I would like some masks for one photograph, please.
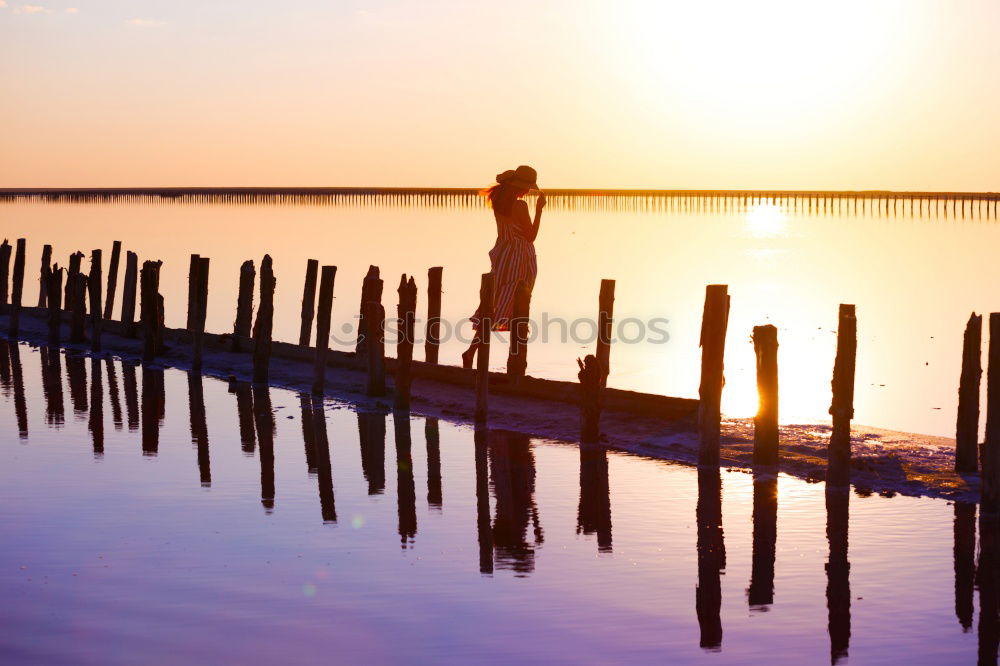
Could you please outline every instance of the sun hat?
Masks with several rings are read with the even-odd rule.
[[[522,165],[513,170],[508,170],[496,176],[496,181],[501,184],[530,189],[539,189],[537,183],[537,173],[535,169],[529,166]]]

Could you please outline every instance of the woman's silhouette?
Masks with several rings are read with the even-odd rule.
[[[491,329],[508,331],[515,289],[520,281],[524,281],[530,294],[537,274],[536,256],[533,243],[538,234],[542,210],[546,203],[545,194],[539,190],[536,202],[534,220],[530,215],[528,205],[522,198],[530,191],[538,190],[536,170],[530,167],[521,165],[515,170],[508,170],[496,176],[497,183],[484,191],[493,210],[497,226],[497,241],[489,253],[494,281],[494,307]],[[476,345],[474,341],[462,355],[463,367],[472,368]],[[474,330],[479,330],[481,315],[478,310],[471,318]]]

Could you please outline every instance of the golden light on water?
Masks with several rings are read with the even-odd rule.
[[[746,215],[746,225],[752,236],[765,238],[781,235],[785,230],[787,218],[781,207],[768,201],[753,206]]]

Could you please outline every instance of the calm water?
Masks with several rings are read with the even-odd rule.
[[[0,505],[4,507],[0,536],[0,662],[109,664],[174,663],[185,659],[204,663],[336,661],[469,663],[558,662],[737,663],[804,664],[849,658],[852,663],[970,664],[981,649],[990,664],[996,656],[997,535],[995,526],[983,534],[977,556],[975,507],[936,500],[824,493],[824,487],[783,476],[769,481],[738,472],[709,472],[613,452],[542,441],[504,432],[479,433],[450,423],[318,403],[281,389],[259,390],[171,370],[145,370],[129,363],[0,342]]]
[[[755,365],[750,336],[754,324],[778,325],[782,422],[827,419],[838,304],[856,303],[859,317],[856,423],[914,432],[953,436],[962,334],[969,313],[1000,309],[995,287],[1000,281],[1000,265],[993,255],[1000,241],[995,202],[948,203],[865,200],[771,199],[555,197],[545,214],[537,244],[539,273],[532,304],[538,338],[530,347],[528,372],[542,377],[575,378],[575,358],[592,349],[593,325],[574,319],[595,317],[600,279],[617,279],[615,311],[622,339],[613,346],[610,385],[684,397],[697,397],[700,324],[705,284],[728,283],[732,300],[723,409],[730,416],[750,416],[756,409]],[[0,202],[0,220],[5,236],[28,238],[28,303],[38,298],[35,280],[42,244],[50,243],[61,266],[72,251],[103,247],[106,260],[116,239],[145,259],[162,259],[167,325],[182,326],[186,315],[188,255],[193,251],[212,258],[208,328],[221,333],[232,329],[240,263],[272,253],[277,278],[275,338],[297,341],[302,284],[308,257],[338,266],[334,306],[334,347],[351,348],[362,279],[370,263],[382,267],[387,312],[394,313],[399,274],[416,274],[419,286],[418,309],[424,314],[427,268],[444,266],[443,316],[462,323],[476,307],[480,274],[489,269],[488,251],[496,235],[491,213],[474,197],[346,197],[206,201],[146,199],[81,203],[21,201]],[[443,347],[441,361],[456,364],[464,343],[454,338]],[[643,329],[653,317],[669,320],[657,325],[667,336]],[[501,369],[506,355],[497,353],[494,364]]]

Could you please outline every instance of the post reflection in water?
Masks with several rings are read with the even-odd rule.
[[[141,434],[143,455],[153,456],[157,455],[159,443],[159,430],[165,414],[164,374],[162,370],[142,367],[142,432]]]
[[[43,393],[46,401],[46,423],[51,426],[61,427],[65,422],[62,382],[61,355],[59,350],[43,346],[39,348],[41,360],[42,382]]]
[[[109,395],[112,413],[112,419],[115,430],[120,432],[123,428],[122,411],[120,399],[120,393],[119,386],[115,364],[109,357],[105,361],[109,389]]]
[[[303,393],[299,395],[303,429],[303,438],[306,450],[308,473],[317,477],[318,489],[322,519],[324,523],[336,523],[337,519],[332,478],[331,461],[327,431],[326,417],[322,398]]]
[[[122,364],[123,383],[125,396],[128,429],[131,433],[139,430],[140,424],[138,391],[136,371],[136,364],[123,359]]]
[[[479,549],[479,569],[481,574],[492,574],[494,570],[492,527],[490,513],[489,485],[488,450],[488,431],[480,426],[476,426],[474,434],[476,487],[477,533]]]
[[[299,396],[305,457],[307,466],[307,474],[316,476],[317,472],[315,434],[315,428],[313,424],[313,415],[312,398],[310,394],[302,393]]]
[[[232,380],[229,386],[229,392],[235,394],[237,406],[241,449],[244,453],[249,455],[253,454],[256,444],[256,438],[253,407],[253,399],[251,385],[246,382],[239,382]]]
[[[4,339],[0,344],[0,358],[6,359],[9,367],[9,387],[13,392],[15,412],[19,436],[20,440],[28,440],[28,423],[23,371],[23,367],[21,362],[19,345],[15,342],[9,343]]]
[[[722,490],[721,473],[718,468],[698,468],[698,497],[696,511],[697,535],[698,579],[696,590],[696,609],[700,630],[700,647],[706,650],[720,651],[723,633],[720,614],[721,606],[721,577],[726,565],[726,557],[722,525],[721,494]]]
[[[16,345],[16,343],[11,344],[6,339],[0,338],[0,392],[5,398],[9,398],[11,393],[11,368],[9,347]]]
[[[577,517],[577,534],[597,534],[598,552],[612,552],[612,530],[607,451],[604,446],[580,443],[580,494]]]
[[[978,664],[996,664],[998,655],[998,638],[1000,638],[1000,622],[998,622],[998,609],[1000,581],[997,576],[1000,571],[1000,522],[996,515],[981,515],[979,522],[980,535],[979,542],[979,559],[975,577],[979,592],[980,613],[978,629]]]
[[[275,502],[274,457],[274,439],[276,426],[271,403],[269,386],[256,384],[252,386],[253,410],[259,447],[259,456],[261,471],[261,501],[266,513],[272,514]]]
[[[86,368],[85,358],[75,353],[67,352],[65,360],[71,400],[75,417],[82,420],[88,413],[88,402]]]
[[[443,505],[441,470],[439,420],[428,416],[425,420],[425,431],[427,462],[427,497],[428,505],[433,509],[440,511]]]
[[[767,606],[774,604],[774,571],[776,551],[776,525],[778,500],[777,495],[777,477],[755,479],[753,489],[753,517],[752,564],[750,584],[747,593],[749,606],[756,610],[767,610]]]
[[[385,489],[385,455],[386,415],[381,412],[375,412],[357,411],[362,468],[364,476],[368,483],[368,495],[382,494]]]
[[[211,468],[206,414],[203,387],[203,380],[201,374],[189,371],[187,374],[189,395],[190,430],[192,444],[196,445],[200,480],[201,486],[206,487],[211,487]]]
[[[534,498],[535,484],[535,462],[528,435],[500,430],[489,432],[490,469],[496,506],[492,530],[492,537],[497,566],[502,569],[511,569],[522,576],[535,570],[535,550],[543,544],[544,536]],[[529,526],[532,530],[532,538],[527,537]]]
[[[971,503],[955,502],[954,507],[954,563],[955,585],[955,612],[964,633],[971,630],[974,611],[973,597],[974,593],[976,532],[975,534],[976,505]]]
[[[401,547],[405,549],[413,544],[417,531],[417,520],[415,502],[415,486],[413,469],[411,436],[409,412],[396,410],[393,415],[396,455],[398,518],[398,531],[400,538]]]
[[[847,658],[851,634],[851,596],[849,579],[850,567],[848,558],[849,488],[827,488],[826,493],[827,523],[827,536],[829,543],[829,558],[826,565],[827,585],[828,627],[830,639],[831,664],[835,664]]]
[[[102,371],[100,359],[93,357],[91,361],[90,406],[88,428],[92,436],[93,450],[95,457],[102,457],[104,452],[104,424],[103,403],[104,399],[103,392]]]

